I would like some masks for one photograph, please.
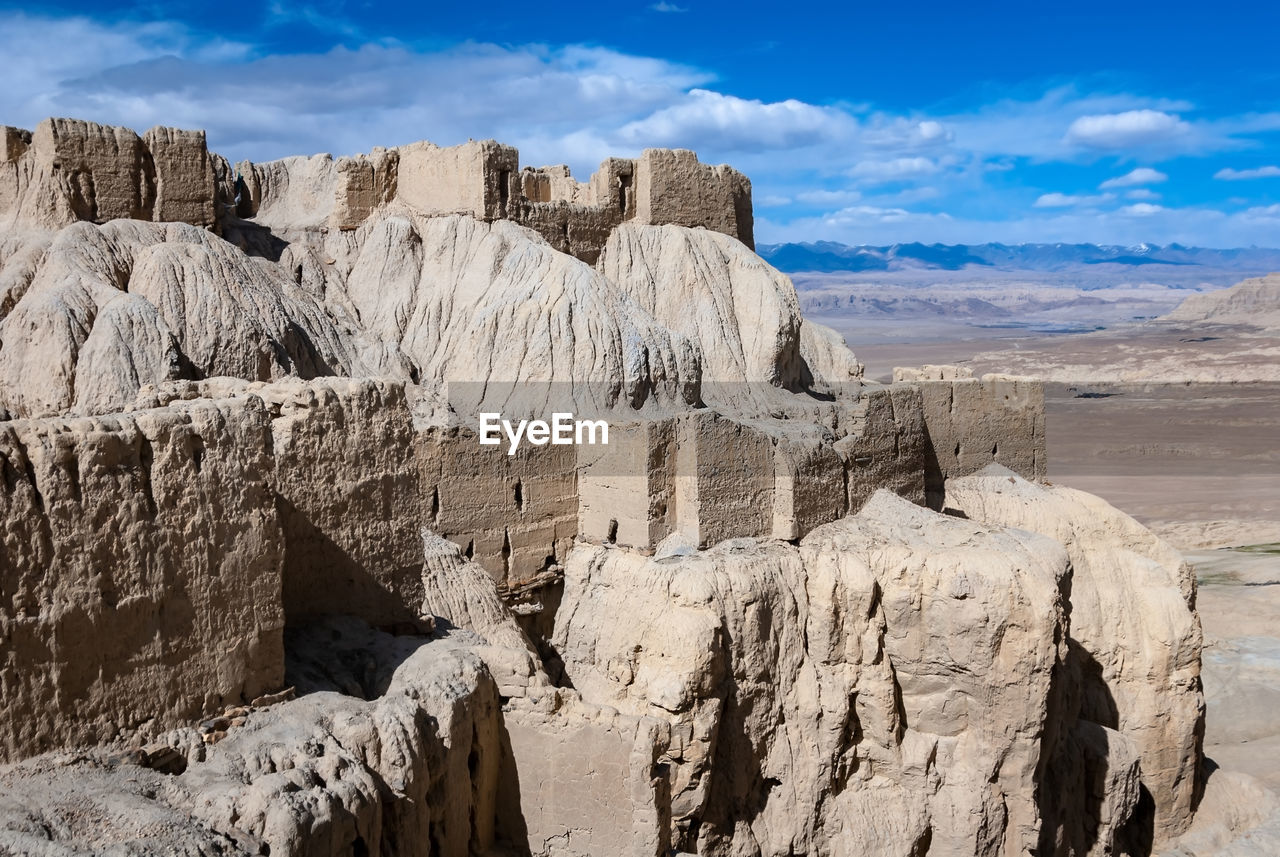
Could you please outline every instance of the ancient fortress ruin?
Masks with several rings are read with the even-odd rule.
[[[1045,484],[1043,389],[1039,381],[938,367],[900,370],[893,384],[873,384],[836,333],[802,318],[792,283],[754,254],[749,180],[679,149],[606,160],[586,184],[561,167],[521,168],[516,149],[489,141],[442,148],[424,142],[350,158],[323,156],[233,165],[207,150],[204,133],[161,128],[146,132],[51,118],[31,132],[0,127],[0,608],[0,848],[20,853],[523,854],[1139,854],[1186,828],[1198,797],[1202,716],[1193,578],[1174,550],[1097,498]],[[477,443],[476,414],[548,412],[554,403],[611,419],[609,447],[527,446],[514,455]]]
[[[607,158],[587,183],[575,181],[566,166],[520,168],[518,150],[491,140],[444,148],[425,142],[351,157],[316,156],[256,164],[246,161],[234,165],[208,152],[203,132],[155,127],[140,137],[126,128],[108,128],[76,120],[49,119],[33,132],[0,125],[0,161],[6,171],[0,185],[0,211],[19,219],[64,226],[79,219],[99,223],[121,218],[155,221],[179,221],[214,229],[225,216],[273,222],[272,211],[286,210],[291,223],[338,230],[356,230],[378,207],[398,201],[426,215],[466,215],[483,221],[510,220],[539,232],[554,248],[593,264],[612,229],[624,222],[702,227],[731,235],[754,250],[750,181],[731,167],[703,165],[690,150],[647,149],[637,159]],[[58,187],[32,192],[36,177],[59,175]]]

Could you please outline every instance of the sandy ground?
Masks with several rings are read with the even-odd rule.
[[[1098,494],[1154,529],[1182,550],[1200,580],[1198,607],[1205,633],[1203,680],[1206,697],[1206,792],[1191,832],[1158,850],[1164,857],[1247,857],[1280,854],[1280,591],[1280,336],[1228,330],[1200,331],[1143,325],[1093,334],[995,338],[982,329],[922,330],[922,342],[898,343],[874,339],[860,346],[854,329],[844,330],[871,378],[887,379],[893,367],[948,362],[971,366],[977,372],[1012,371],[1064,379],[1046,386],[1046,429],[1050,480]],[[1188,377],[1229,379],[1221,383],[1145,383],[1151,377],[1183,381]]]

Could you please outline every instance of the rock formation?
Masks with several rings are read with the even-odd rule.
[[[1247,279],[1227,289],[1192,295],[1171,312],[1161,317],[1158,321],[1182,324],[1190,322],[1224,325],[1238,325],[1275,331],[1280,328],[1280,275],[1273,274],[1263,277]]]
[[[872,385],[838,334],[802,318],[793,285],[751,251],[750,182],[678,150],[610,160],[585,184],[561,168],[520,168],[516,150],[490,141],[443,149],[425,142],[338,160],[324,156],[233,166],[206,150],[203,134],[159,128],[145,133],[55,119],[0,134],[0,562],[0,852],[24,854],[767,855],[1139,855],[1186,828],[1198,799],[1202,711],[1194,583],[1169,547],[1097,499],[1045,485],[1043,387],[1034,380],[927,367]],[[610,422],[608,444],[482,446],[478,414],[544,418],[561,408]]]

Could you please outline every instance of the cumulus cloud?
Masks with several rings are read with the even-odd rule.
[[[1127,187],[1165,182],[1168,178],[1167,174],[1148,167],[1139,167],[1123,175],[1102,182],[1098,187],[1105,189]]]
[[[1147,188],[1140,187],[1129,190],[1124,194],[1127,199],[1140,200],[1152,200],[1159,199],[1161,195]]]
[[[1118,213],[1128,216],[1146,217],[1156,214],[1165,210],[1163,206],[1149,203],[1136,203],[1131,205],[1121,207]]]
[[[936,161],[925,157],[906,157],[887,160],[861,161],[847,172],[850,176],[872,182],[885,182],[931,175],[937,172],[941,168]]]
[[[820,189],[796,193],[796,200],[803,203],[819,206],[844,205],[860,200],[862,195],[859,191],[850,189],[836,190],[826,190]]]
[[[742,98],[704,89],[694,89],[675,104],[658,110],[645,118],[625,124],[618,133],[618,138],[633,145],[658,146],[680,146],[701,145],[728,152],[800,147],[812,145],[850,134],[856,125],[850,116],[834,108],[817,106],[793,99],[770,103]]]
[[[1034,207],[1041,208],[1064,208],[1096,205],[1115,199],[1114,194],[1086,195],[1071,195],[1055,192],[1041,195],[1034,203]]]
[[[1259,167],[1239,170],[1231,168],[1223,168],[1214,174],[1214,179],[1230,181],[1247,180],[1262,178],[1280,177],[1280,166],[1268,165]]]
[[[1164,143],[1189,133],[1191,126],[1176,115],[1153,109],[1142,109],[1114,113],[1082,116],[1072,122],[1067,131],[1066,140],[1072,144],[1100,149],[1122,149],[1130,147]]]

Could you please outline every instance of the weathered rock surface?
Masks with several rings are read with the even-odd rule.
[[[1184,324],[1190,322],[1229,325],[1242,325],[1273,330],[1280,329],[1280,275],[1273,274],[1263,277],[1247,279],[1227,289],[1192,295],[1171,312],[1161,317],[1157,321]]]
[[[146,133],[53,119],[32,133],[0,128],[0,759],[0,852],[44,854],[750,855],[1134,855],[1183,828],[1196,801],[1200,753],[1199,637],[1192,582],[1159,540],[1093,499],[994,473],[958,479],[997,460],[1033,480],[1043,476],[1043,396],[1034,380],[921,374],[891,386],[863,385],[860,365],[834,331],[803,321],[792,282],[753,255],[749,181],[679,150],[610,160],[585,184],[561,168],[520,168],[516,150],[491,141],[444,149],[423,143],[336,160],[326,155],[231,167],[195,133],[159,128]],[[625,426],[608,449],[532,443],[516,451],[478,444],[477,410],[544,418],[563,405]]]
[[[462,855],[484,853],[494,843],[493,813],[497,796],[499,712],[497,690],[479,657],[452,642],[390,636],[355,621],[332,621],[308,631],[317,638],[297,640],[306,652],[296,655],[290,669],[313,682],[306,697],[242,715],[221,740],[199,751],[184,773],[173,777],[138,766],[129,755],[48,756],[33,764],[0,769],[0,847],[8,853],[40,855],[111,854],[331,854]],[[348,667],[375,663],[382,670],[363,688]],[[368,699],[340,691],[375,690]]]
[[[237,703],[281,687],[281,534],[268,484],[271,477],[269,416],[258,399],[233,401],[199,401],[141,413],[104,417],[0,424],[0,515],[6,521],[0,551],[0,669],[5,715],[0,721],[0,755],[11,758],[68,745],[102,743],[196,719],[216,706]]]
[[[816,529],[797,547],[741,540],[722,543],[713,550],[651,559],[605,546],[572,553],[554,643],[569,678],[584,698],[672,724],[671,810],[673,826],[687,838],[682,849],[715,854],[868,853],[1003,854],[1034,850],[1041,832],[1035,786],[1055,665],[1064,655],[1066,616],[1061,593],[1069,574],[1066,553],[1047,539],[942,517],[882,492],[856,516]]]
[[[276,267],[250,258],[207,231],[180,224],[153,225],[130,221],[116,221],[101,227],[81,222],[59,232],[45,252],[33,278],[0,325],[0,404],[15,416],[44,416],[75,410],[91,414],[119,410],[129,403],[142,385],[183,377],[233,376],[253,380],[269,380],[290,375],[352,374],[361,368],[335,322],[312,297],[301,290]],[[82,350],[96,359],[80,369]]]
[[[1183,832],[1189,823],[1199,795],[1204,702],[1200,681],[1201,628],[1194,610],[1195,578],[1179,553],[1138,523],[1099,498],[1069,488],[1032,483],[995,464],[980,473],[947,483],[946,507],[978,521],[1041,533],[1067,546],[1072,565],[1070,644],[1075,667],[1082,676],[1080,717],[1118,731],[1133,741],[1142,754],[1142,784],[1154,803],[1154,834],[1160,840]]]

